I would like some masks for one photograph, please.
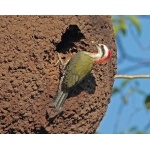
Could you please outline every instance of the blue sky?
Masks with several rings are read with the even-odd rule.
[[[135,93],[130,95],[127,99],[127,103],[123,104],[120,94],[113,95],[111,98],[111,101],[108,107],[106,114],[101,123],[98,129],[99,133],[119,133],[123,132],[126,133],[130,133],[127,131],[131,128],[136,127],[138,131],[139,130],[145,131],[145,127],[148,122],[150,119],[150,111],[146,110],[144,104],[145,96],[141,94]],[[119,37],[125,50],[127,54],[131,55],[132,57],[139,58],[139,60],[135,62],[136,61],[133,62],[134,58],[130,61],[124,58],[121,58],[121,53],[119,52],[123,49],[119,49],[118,42],[117,45],[117,55],[118,63],[117,61],[118,68],[117,70],[119,74],[150,74],[150,64],[147,65],[147,67],[142,66],[138,65],[139,61],[146,61],[150,60],[150,48],[148,49],[140,47],[137,43],[133,37],[133,33],[134,31],[136,37],[142,44],[142,46],[146,47],[150,46],[150,16],[146,17],[140,17],[141,29],[141,33],[142,34],[138,35],[134,26],[130,26],[127,32],[126,36],[125,36],[121,33],[120,32]],[[135,79],[131,81],[130,81],[123,91],[122,94],[126,96],[128,93],[130,89],[130,87],[137,87],[142,90],[146,93],[146,95],[150,94],[150,79]],[[114,83],[114,87],[119,87],[121,84],[123,80],[121,79],[116,79]],[[150,133],[150,128],[146,128],[146,132]],[[133,69],[129,69],[123,70],[131,66],[135,66],[131,68]],[[124,60],[120,62],[120,59]]]

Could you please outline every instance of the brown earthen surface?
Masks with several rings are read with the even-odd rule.
[[[115,39],[112,27],[111,18],[110,16],[0,16],[0,133],[94,133],[106,112],[112,90],[112,86],[114,81],[113,76],[115,75],[116,67],[116,54]],[[59,52],[64,62],[71,57],[71,53],[76,53],[77,51],[84,50],[92,52],[96,52],[96,48],[90,43],[93,41],[106,44],[112,51],[112,56],[110,61],[101,65],[98,65],[94,67],[91,74],[69,94],[61,113],[58,115],[53,106],[53,97],[55,96],[59,83],[61,70],[59,66],[54,66],[58,59],[57,54]]]

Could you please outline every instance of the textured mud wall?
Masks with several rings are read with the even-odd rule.
[[[113,30],[110,16],[0,16],[0,133],[94,133],[99,124],[106,112],[112,90],[112,86],[114,81],[113,76],[115,75],[116,67],[116,50]],[[84,50],[92,52],[96,52],[96,48],[90,43],[93,41],[106,44],[112,51],[112,56],[110,61],[101,65],[98,65],[94,67],[91,74],[74,90],[70,94],[60,114],[58,116],[53,106],[53,97],[55,96],[58,86],[61,74],[60,75],[61,70],[60,66],[54,66],[58,59],[57,54],[59,52],[64,62],[74,53],[81,50]]]

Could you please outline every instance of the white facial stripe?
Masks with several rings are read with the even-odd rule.
[[[100,59],[102,59],[108,57],[109,51],[109,50],[106,45],[102,44],[96,44],[96,47],[98,51],[98,53],[94,54],[96,53],[88,53],[87,51],[87,54],[94,58],[94,61],[96,61]]]
[[[99,44],[96,46],[98,50],[99,55],[100,54],[101,54],[101,58],[104,57],[106,57],[108,54],[109,49],[108,49],[106,45],[102,44]]]

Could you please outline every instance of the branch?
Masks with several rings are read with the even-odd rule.
[[[144,78],[150,78],[150,75],[125,75],[117,74],[119,75],[115,75],[115,79],[123,78],[126,79],[131,79]]]

